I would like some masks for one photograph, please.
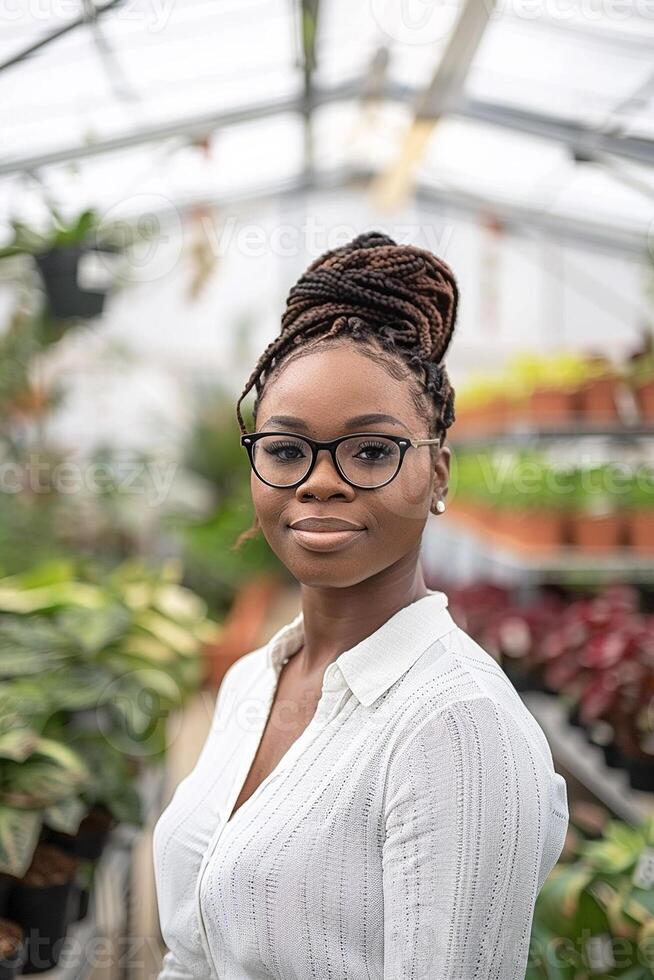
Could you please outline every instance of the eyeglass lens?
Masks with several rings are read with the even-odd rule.
[[[345,440],[337,447],[336,454],[339,465],[347,480],[360,487],[371,488],[386,483],[396,474],[400,461],[400,449],[394,441],[380,436],[368,437],[360,436]],[[254,468],[260,477],[269,483],[281,487],[293,485],[304,478],[310,468],[312,453],[310,445],[300,437],[270,435],[258,439],[253,447]]]

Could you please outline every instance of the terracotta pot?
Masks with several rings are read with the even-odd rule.
[[[506,396],[498,395],[493,398],[488,407],[488,412],[487,416],[489,431],[494,432],[503,432],[513,420],[512,401]]]
[[[654,508],[646,509],[629,511],[626,516],[628,541],[631,548],[638,553],[654,554]]]
[[[582,385],[578,393],[578,402],[582,422],[592,425],[598,425],[604,423],[617,423],[619,419],[617,404],[617,391],[618,379],[612,376],[603,376],[591,380]]]
[[[572,544],[580,549],[597,551],[608,550],[613,550],[622,546],[624,523],[622,515],[615,513],[604,515],[592,515],[580,513],[571,515],[570,522],[570,539]]]
[[[278,578],[266,574],[252,578],[240,588],[224,623],[223,631],[218,642],[204,646],[205,667],[205,680],[213,690],[217,689],[230,666],[243,655],[255,649],[260,643],[260,637],[269,611],[282,586]]]
[[[637,405],[641,423],[645,424],[654,422],[654,376],[648,378],[633,382],[633,393]]]
[[[564,541],[564,520],[562,515],[558,510],[544,509],[532,509],[522,511],[506,509],[498,511],[501,515],[498,530],[518,544],[527,548],[559,548]]]
[[[490,528],[494,527],[497,520],[498,510],[477,501],[463,498],[448,504],[447,514],[465,527],[480,533],[487,533]]]
[[[560,423],[569,424],[575,419],[577,411],[577,401],[576,392],[570,389],[553,387],[536,388],[532,391],[527,404],[528,420],[536,428],[545,428],[553,427]]]

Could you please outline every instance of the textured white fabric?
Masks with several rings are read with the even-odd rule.
[[[273,771],[226,824],[262,737],[283,657],[298,651],[303,639],[303,613],[276,633],[268,644],[242,657],[229,669],[220,688],[209,735],[194,769],[180,784],[154,831],[155,876],[162,934],[168,948],[159,980],[264,980],[349,980],[423,978],[430,980],[524,980],[535,898],[562,850],[568,819],[567,783],[555,770],[545,735],[496,661],[452,620],[445,592],[432,592],[393,615],[383,626],[328,665],[316,714]]]

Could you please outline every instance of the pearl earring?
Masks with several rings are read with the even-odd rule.
[[[446,507],[445,502],[441,499],[439,499],[436,504],[436,509],[439,513],[443,513]]]

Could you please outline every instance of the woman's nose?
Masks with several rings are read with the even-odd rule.
[[[297,491],[300,495],[304,492],[310,492],[322,497],[335,493],[351,493],[354,489],[342,478],[328,449],[318,450],[316,461],[312,471],[303,483],[298,486]]]

